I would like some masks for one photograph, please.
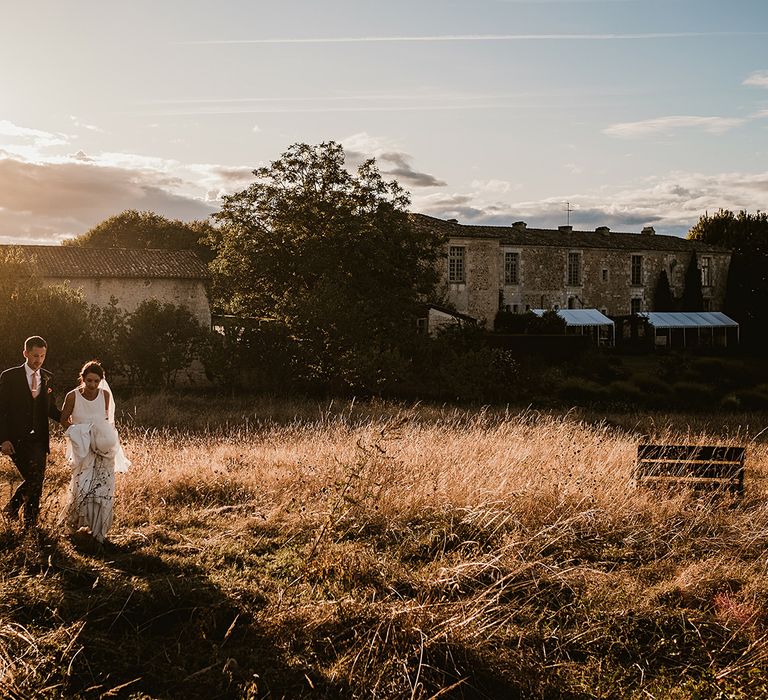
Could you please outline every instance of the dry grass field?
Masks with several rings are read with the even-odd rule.
[[[15,525],[0,523],[0,695],[16,698],[754,698],[768,694],[768,415],[620,415],[602,418],[575,411],[561,414],[368,403],[318,403],[158,395],[124,398],[122,424],[132,470],[119,478],[113,542],[101,552],[78,551],[60,532],[56,512],[67,475],[61,440],[56,441],[50,466],[44,523],[39,533],[25,534]],[[637,441],[644,436],[663,441],[748,445],[746,491],[743,499],[700,497],[688,492],[655,494],[633,488],[629,479]]]

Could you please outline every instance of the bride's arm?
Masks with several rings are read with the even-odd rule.
[[[73,390],[68,393],[65,398],[61,413],[60,422],[62,426],[65,430],[69,427],[71,415],[74,409],[75,397],[75,391]]]

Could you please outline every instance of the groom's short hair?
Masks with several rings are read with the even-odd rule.
[[[30,352],[34,347],[41,348],[47,348],[47,342],[42,337],[38,336],[32,336],[25,339],[24,347],[25,351]]]

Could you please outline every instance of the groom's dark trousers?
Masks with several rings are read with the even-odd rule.
[[[50,387],[51,373],[44,369],[40,369],[40,391],[36,398],[32,398],[24,366],[24,365],[6,370],[0,376],[0,443],[10,441],[14,447],[13,462],[24,480],[16,489],[4,510],[7,515],[16,518],[23,505],[23,519],[26,526],[34,525],[38,517],[49,444],[49,418],[58,421],[61,415]]]

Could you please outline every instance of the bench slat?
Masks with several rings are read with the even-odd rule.
[[[688,475],[713,478],[733,478],[744,472],[744,467],[739,463],[708,463],[704,462],[694,463],[662,461],[643,461],[636,464],[636,474],[646,476],[658,475],[679,476]]]
[[[649,444],[639,444],[637,453],[638,459],[663,459],[699,461],[743,461],[746,449],[744,447],[724,446],[669,445]]]
[[[639,444],[637,448],[637,458],[633,473],[634,483],[654,485],[673,485],[677,484],[694,488],[718,487],[739,493],[743,493],[744,465],[746,448],[729,446]]]

